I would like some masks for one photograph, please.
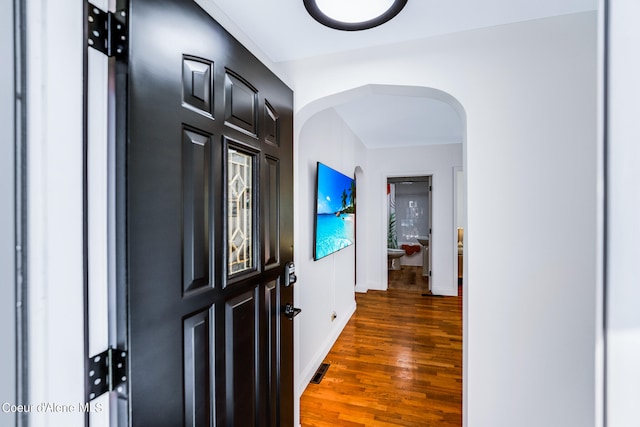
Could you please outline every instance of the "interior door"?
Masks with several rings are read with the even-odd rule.
[[[130,423],[134,426],[293,426],[293,323],[285,313],[285,306],[294,302],[288,267],[293,258],[292,163],[292,91],[191,0],[130,0],[129,100],[127,164],[127,215]]]

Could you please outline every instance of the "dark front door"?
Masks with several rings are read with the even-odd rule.
[[[127,215],[130,420],[133,426],[151,427],[204,426],[293,426],[293,323],[285,313],[285,306],[293,301],[292,287],[287,285],[287,264],[293,259],[292,164],[292,91],[193,2],[188,0],[130,0],[129,101],[127,163]]]

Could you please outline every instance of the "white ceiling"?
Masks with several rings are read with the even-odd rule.
[[[273,62],[288,61],[386,44],[390,44],[475,29],[574,13],[597,10],[599,0],[410,0],[398,16],[382,26],[358,32],[339,31],[322,26],[309,16],[301,0],[196,0],[207,10],[207,3],[228,17],[263,54]],[[382,94],[370,94],[360,99],[334,108],[367,147],[376,148],[397,145],[403,146],[458,142],[462,140],[462,127],[454,111],[445,102],[423,97],[389,97]]]
[[[351,129],[368,148],[385,148],[395,146],[414,146],[430,144],[461,143],[463,126],[457,113],[450,105],[442,101],[431,98],[414,96],[399,96],[371,93],[345,104],[333,107]]]
[[[308,15],[301,0],[199,0],[203,2],[213,2],[274,62],[285,61],[378,45],[418,39],[439,35],[517,22],[592,10],[596,10],[598,0],[410,0],[400,14],[386,24],[369,30],[354,32],[340,31],[324,27]]]

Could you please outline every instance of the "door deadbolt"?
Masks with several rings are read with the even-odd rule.
[[[288,287],[292,285],[297,282],[297,277],[295,273],[295,264],[292,262],[288,262],[285,267],[285,271],[284,276],[285,286]]]

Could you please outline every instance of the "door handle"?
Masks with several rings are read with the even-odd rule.
[[[291,304],[287,303],[285,307],[284,315],[285,314],[291,321],[296,316],[302,311],[300,308],[296,308]]]

